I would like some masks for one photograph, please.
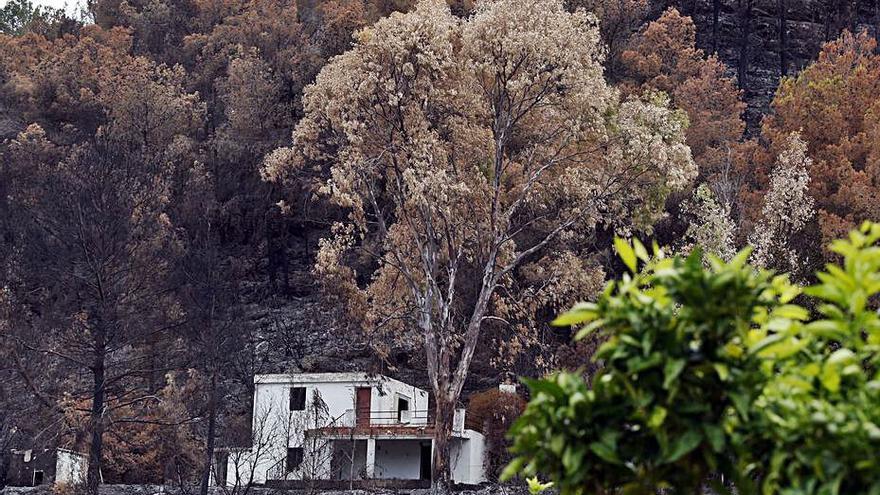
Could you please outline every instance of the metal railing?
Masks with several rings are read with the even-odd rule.
[[[422,426],[427,425],[433,422],[433,416],[429,410],[374,410],[365,408],[363,409],[351,409],[346,411],[346,413],[349,424],[356,426]]]
[[[280,480],[286,478],[286,457],[282,457],[266,470],[266,480]]]

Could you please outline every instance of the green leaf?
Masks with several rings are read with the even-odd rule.
[[[839,392],[841,379],[838,369],[838,367],[830,363],[825,363],[820,378],[822,385],[829,391],[833,393]]]
[[[531,495],[536,495],[543,492],[552,487],[555,484],[552,482],[543,483],[539,481],[537,477],[532,477],[527,479],[528,490]]]
[[[603,443],[597,442],[592,442],[589,446],[590,450],[603,460],[612,464],[618,465],[622,464],[615,450]]]
[[[725,446],[726,440],[725,435],[722,429],[716,425],[706,424],[702,427],[712,448],[715,453],[721,453]]]
[[[742,418],[747,420],[749,416],[749,405],[750,407],[749,399],[744,394],[740,393],[735,393],[731,392],[729,395],[733,403],[735,408],[739,414]]]
[[[499,479],[502,481],[507,481],[513,478],[519,474],[523,467],[526,461],[525,457],[516,457],[506,466],[500,475]]]
[[[669,453],[664,458],[665,463],[671,463],[677,461],[695,449],[700,443],[702,439],[702,434],[696,430],[688,430],[687,432],[672,443]]]
[[[551,324],[554,326],[569,326],[581,324],[593,320],[598,315],[598,307],[595,303],[587,302],[581,302],[572,307],[570,310],[558,316]]]
[[[664,375],[663,388],[668,389],[674,380],[676,380],[683,370],[686,363],[684,359],[676,359],[667,361],[664,367]]]
[[[648,253],[644,245],[637,239],[633,239],[633,243],[634,251],[637,257],[644,262],[648,262],[650,258]]]
[[[728,265],[733,268],[739,268],[744,267],[752,251],[752,247],[747,247],[736,254],[731,260]]]
[[[805,329],[807,332],[820,337],[833,340],[839,340],[843,338],[847,335],[849,330],[847,325],[843,322],[831,320],[819,320],[806,324]]]
[[[551,379],[533,379],[524,377],[520,379],[528,387],[533,397],[543,393],[548,395],[556,399],[561,399],[564,395],[564,391],[556,382]]]
[[[605,324],[605,319],[599,319],[593,321],[589,324],[585,326],[578,331],[573,338],[573,340],[578,341],[583,339]]]
[[[730,375],[729,369],[726,364],[720,363],[715,363],[713,366],[720,380],[727,381]]]
[[[773,311],[773,315],[776,317],[792,319],[800,321],[803,321],[809,318],[809,312],[804,308],[800,306],[791,304],[786,304],[781,306],[780,306]]]
[[[661,406],[657,406],[653,408],[653,409],[651,414],[648,419],[647,425],[652,429],[657,429],[662,425],[666,418],[668,413],[667,409]]]
[[[614,242],[615,249],[622,260],[632,273],[636,273],[637,263],[637,258],[633,248],[624,238],[615,237]]]

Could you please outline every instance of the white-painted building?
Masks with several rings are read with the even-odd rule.
[[[224,469],[218,469],[217,478],[224,479],[227,485],[260,484],[277,480],[430,480],[433,424],[429,419],[428,392],[385,376],[360,373],[305,373],[296,374],[259,375],[255,377],[252,441],[250,448],[228,450]],[[450,459],[454,483],[476,484],[486,481],[483,458],[484,440],[481,433],[465,428],[465,412],[462,408],[455,413]]]

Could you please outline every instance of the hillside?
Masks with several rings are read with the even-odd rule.
[[[763,114],[767,112],[781,75],[794,76],[817,56],[823,43],[835,39],[844,28],[854,32],[865,30],[875,37],[880,30],[880,1],[874,0],[695,0],[663,1],[651,0],[651,18],[655,17],[667,7],[676,7],[684,14],[692,17],[698,29],[698,45],[708,53],[717,53],[728,66],[731,74],[737,76],[749,106],[747,117],[751,132],[755,130]]]

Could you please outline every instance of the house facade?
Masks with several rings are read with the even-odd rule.
[[[0,459],[0,463],[6,467],[5,474],[5,480],[0,479],[0,487],[4,484],[11,486],[38,486],[55,483],[70,485],[77,485],[85,483],[88,462],[87,455],[67,449],[59,448],[57,449],[29,450],[12,450],[2,454],[5,459]]]
[[[249,449],[228,449],[225,461],[214,475],[229,486],[303,480],[415,480],[430,481],[433,428],[433,419],[430,414],[427,391],[384,376],[359,373],[306,373],[259,375],[255,377],[252,442]],[[463,484],[477,484],[486,480],[483,458],[484,440],[481,433],[465,427],[465,412],[456,410],[451,445],[452,481]]]

